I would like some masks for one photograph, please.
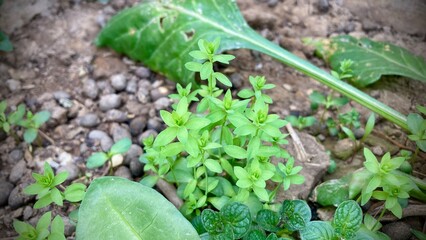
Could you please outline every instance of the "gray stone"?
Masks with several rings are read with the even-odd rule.
[[[369,135],[365,141],[365,143],[369,145],[370,146],[380,146],[383,152],[384,150],[385,154],[386,152],[390,152],[392,156],[393,155],[399,152],[400,149],[395,145],[389,142],[382,138],[374,136],[375,135]]]
[[[351,140],[348,138],[340,140],[334,145],[334,146],[332,150],[333,155],[342,160],[345,160],[349,158],[354,152],[355,147],[355,143]]]
[[[149,78],[149,77],[151,73],[149,69],[145,67],[140,67],[135,70],[135,75],[143,79],[145,79]]]
[[[330,7],[329,0],[318,0],[318,9],[322,12],[326,12],[328,11]]]
[[[120,106],[122,102],[121,96],[120,96],[116,94],[110,94],[102,96],[101,97],[99,101],[99,107],[101,111],[108,111],[108,110],[120,107]]]
[[[12,169],[9,176],[9,180],[10,182],[15,184],[16,183],[24,176],[28,169],[27,169],[25,160],[20,160]]]
[[[147,124],[147,120],[146,117],[141,116],[133,119],[132,120],[129,125],[131,134],[134,136],[136,136],[142,133],[145,128]]]
[[[132,179],[132,175],[130,169],[125,166],[121,166],[119,167],[118,167],[114,174],[114,176],[116,176],[126,178],[130,180]]]
[[[126,88],[126,92],[131,93],[136,93],[137,91],[137,87],[138,87],[136,79],[131,79],[127,84]]]
[[[110,111],[109,109],[105,115],[105,120],[109,122],[123,122],[127,121],[127,114],[125,112],[115,109],[111,109]]]
[[[103,151],[108,151],[111,147],[113,145],[113,141],[109,135],[103,131],[97,130],[93,130],[88,134],[88,138],[92,140],[99,140],[100,142],[101,147]]]
[[[83,91],[84,95],[92,99],[96,99],[97,95],[98,97],[99,89],[96,83],[93,79],[90,79],[86,81],[83,86]]]
[[[9,153],[9,157],[11,162],[17,162],[24,158],[24,152],[20,149],[15,149],[13,150]]]
[[[66,122],[67,120],[67,109],[64,108],[59,106],[56,106],[49,110],[51,113],[51,119],[55,120],[58,124],[61,124]]]
[[[406,223],[401,221],[396,221],[398,222],[394,222],[384,225],[381,230],[381,231],[391,237],[392,240],[406,240],[410,239],[411,235],[412,235],[410,230],[411,226]]]
[[[384,153],[383,149],[379,146],[373,146],[375,147],[371,147],[373,148],[371,149],[374,154],[374,155],[379,156],[383,156],[384,154]]]
[[[169,89],[163,86],[160,86],[160,87],[152,89],[150,93],[151,97],[152,100],[155,101],[161,98],[167,97],[170,93]]]
[[[22,87],[21,86],[21,82],[13,79],[10,79],[6,81],[6,84],[8,88],[11,92],[19,91]]]
[[[64,224],[64,235],[66,236],[70,236],[74,234],[76,230],[76,223],[69,218],[70,217],[65,216],[63,217],[62,217]]]
[[[360,139],[364,136],[365,132],[365,129],[361,127],[361,128],[356,129],[354,132],[355,137],[356,139]]]
[[[114,75],[110,78],[111,84],[114,89],[118,91],[121,91],[125,89],[127,84],[127,80],[125,75],[123,74],[118,74]]]
[[[140,135],[139,134],[138,140],[141,144],[143,141],[143,140],[152,135],[155,138],[158,134],[158,132],[152,129],[149,129],[145,131]]]
[[[114,142],[116,142],[124,138],[130,138],[131,140],[131,135],[128,129],[116,123],[113,123],[110,128],[110,134],[112,135]]]
[[[126,105],[126,109],[128,112],[128,113],[136,115],[142,114],[143,112],[147,112],[146,107],[137,101],[127,101]]]
[[[151,102],[149,90],[146,88],[139,88],[136,94],[137,98],[139,102],[144,104],[149,102],[150,100]]]
[[[124,163],[125,165],[129,165],[133,160],[138,160],[140,155],[142,155],[143,151],[142,147],[136,144],[132,144],[130,148],[126,154],[125,153]]]
[[[153,118],[151,118],[148,120],[147,127],[148,129],[152,129],[158,132],[161,132],[163,128],[163,124],[159,118],[157,117]]]
[[[4,181],[1,181],[0,184],[0,207],[5,205],[6,204],[7,204],[9,196],[14,187],[14,185],[12,183]]]
[[[16,209],[28,203],[33,199],[34,199],[35,195],[28,195],[23,193],[23,189],[29,185],[31,183],[22,183],[18,185],[12,190],[12,191],[9,196],[8,201],[9,206],[13,209]]]
[[[26,222],[28,220],[32,217],[34,210],[33,212],[33,208],[29,206],[25,206],[25,208],[23,210],[23,218]]]
[[[119,58],[111,56],[106,57],[102,56],[99,56],[94,60],[93,65],[93,76],[97,79],[103,77],[108,77],[114,74],[127,71],[127,67]]]
[[[53,93],[53,98],[54,96],[55,100],[60,101],[62,99],[71,99],[71,95],[68,93],[64,91],[57,91]]]
[[[74,164],[72,163],[68,163],[66,164],[61,166],[57,169],[57,173],[62,172],[68,172],[67,180],[73,180],[77,179],[80,173],[80,171],[78,167]]]
[[[109,81],[97,81],[98,88],[100,89],[102,94],[104,95],[111,94],[115,93],[115,89],[112,87]]]
[[[154,106],[156,110],[163,110],[168,108],[171,104],[171,103],[170,99],[166,97],[163,97],[158,99],[154,102]]]
[[[87,113],[78,119],[78,121],[77,121],[80,126],[88,128],[95,127],[100,124],[100,120],[97,114],[93,113]]]
[[[137,159],[136,160],[132,160],[129,167],[132,175],[134,177],[138,177],[142,176],[144,172],[142,163]]]

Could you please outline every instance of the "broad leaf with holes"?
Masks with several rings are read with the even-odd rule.
[[[352,200],[348,200],[341,203],[336,210],[332,224],[334,228],[335,233],[339,236],[345,239],[350,239],[354,237],[361,226],[363,216],[362,211],[360,207],[356,202]]]
[[[115,177],[101,177],[93,181],[89,187],[80,207],[76,235],[76,239],[127,239],[131,240],[136,239],[162,239],[166,240],[175,239],[200,239],[196,231],[188,220],[169,202],[160,194],[154,190],[143,185],[126,179]]]
[[[328,61],[333,69],[338,71],[342,61],[349,59],[353,61],[351,69],[354,76],[353,83],[359,86],[367,86],[379,80],[382,75],[395,75],[402,76],[426,82],[426,62],[422,57],[416,56],[405,49],[388,43],[373,41],[367,38],[357,39],[351,36],[345,35],[335,37],[330,40],[323,41],[329,46],[321,47],[329,51],[321,53],[327,62]]]

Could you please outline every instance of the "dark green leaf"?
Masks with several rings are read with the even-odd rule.
[[[423,126],[423,121],[426,121],[418,114],[414,113],[410,113],[407,118],[407,124],[411,133],[416,135],[421,134],[424,130]]]
[[[64,192],[64,197],[67,201],[74,202],[78,202],[82,200],[85,194],[86,187],[84,184],[80,183],[73,183],[73,184],[67,187]]]
[[[49,111],[42,111],[35,114],[32,119],[34,122],[36,128],[38,128],[43,124],[49,119],[51,114],[50,113]]]
[[[24,131],[24,138],[25,142],[26,142],[30,144],[36,139],[38,133],[38,129],[33,128],[29,128]]]
[[[266,240],[266,238],[265,233],[258,229],[254,229],[250,231],[245,238],[247,240]]]
[[[414,229],[411,229],[411,231],[413,234],[414,235],[420,240],[426,240],[426,234],[422,232],[418,231]]]
[[[211,234],[215,234],[220,233],[223,228],[224,223],[223,223],[222,219],[221,214],[220,214],[209,209],[206,209],[202,211],[201,218],[203,225],[207,232],[209,232]]]
[[[128,151],[129,150],[132,143],[131,139],[127,138],[124,138],[115,143],[114,144],[111,148],[109,152],[110,155],[122,154]]]
[[[352,239],[355,235],[356,231],[358,231],[361,225],[363,216],[362,211],[358,203],[352,200],[348,200],[341,203],[336,210],[333,220],[332,224],[334,228],[336,233],[343,238],[348,239]]]
[[[90,169],[99,167],[103,165],[108,159],[108,155],[102,152],[98,152],[93,154],[87,159],[86,167]]]
[[[280,212],[281,214],[281,218],[284,222],[285,227],[289,230],[291,231],[295,231],[300,230],[305,228],[307,223],[310,221],[312,214],[311,216],[311,211],[308,205],[305,201],[299,200],[284,200],[282,206],[282,208]]]
[[[9,52],[13,50],[13,47],[10,41],[8,36],[2,31],[0,29],[0,51]]]
[[[236,239],[238,239],[244,236],[250,228],[251,222],[251,217],[250,212],[248,207],[243,204],[237,202],[233,202],[224,206],[221,210],[222,215],[224,220],[232,225],[235,240]]]
[[[333,228],[329,222],[319,221],[314,221],[307,223],[306,228],[302,229],[300,232],[300,236],[302,240],[332,240],[336,239]]]
[[[145,177],[139,182],[145,186],[150,187],[152,188],[157,182],[158,182],[159,178],[158,176],[149,175]]]
[[[17,124],[21,121],[25,114],[26,110],[26,108],[24,104],[20,104],[17,108],[17,110],[11,114],[10,115],[8,118],[8,122],[13,125]]]
[[[314,190],[313,195],[314,202],[316,202],[323,206],[334,206],[336,207],[342,202],[349,199],[349,190],[348,177],[337,179],[332,179],[322,183],[320,185],[316,186]]]
[[[196,239],[200,239],[196,231],[192,226],[175,207],[160,194],[154,190],[143,185],[126,179],[115,177],[102,177],[94,180],[89,187],[80,207],[76,233],[76,238],[84,240],[103,239],[138,239],[167,240],[174,239],[179,240]]]
[[[259,225],[261,227],[265,230],[271,232],[275,232],[279,230],[278,225],[280,221],[279,215],[275,212],[267,209],[263,209],[257,213],[256,220],[256,221]]]
[[[375,82],[380,79],[381,75],[396,75],[403,76],[426,82],[426,63],[424,59],[411,53],[403,48],[388,43],[380,42],[376,42],[366,38],[357,39],[351,36],[344,35],[332,38],[329,44],[333,44],[335,51],[331,53],[330,59],[325,59],[330,62],[332,68],[335,70],[339,69],[340,63],[344,60],[349,59],[354,62],[351,67],[354,77],[354,83],[360,86],[366,86]]]

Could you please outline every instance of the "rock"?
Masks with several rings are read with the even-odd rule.
[[[137,159],[136,160],[132,160],[129,167],[132,175],[134,177],[138,177],[142,176],[144,172],[142,163]]]
[[[411,100],[406,96],[400,95],[394,91],[388,90],[381,90],[380,92],[380,96],[378,100],[386,104],[386,105],[391,106],[396,110],[405,115],[408,115],[410,111],[411,104]]]
[[[160,87],[152,89],[150,93],[152,101],[155,101],[161,98],[167,97],[170,93],[168,88],[161,86]]]
[[[58,149],[58,154],[55,154],[56,157],[57,155],[56,161],[62,165],[72,164],[73,162],[73,156],[69,153],[65,151],[61,150],[63,149]]]
[[[130,180],[132,179],[132,176],[130,170],[125,166],[121,166],[115,171],[114,176],[116,176],[126,178]]]
[[[321,16],[320,17],[316,16],[310,16],[305,19],[304,20],[304,24],[306,27],[311,33],[310,35],[314,36],[315,37],[327,37],[328,33],[328,27],[329,23],[326,18],[325,18]]]
[[[72,221],[69,217],[65,216],[63,217],[62,217],[64,224],[64,235],[66,236],[70,236],[74,234],[76,230],[76,226],[75,222]]]
[[[151,118],[148,120],[147,127],[148,129],[152,129],[158,132],[161,132],[163,129],[163,124],[159,118],[157,117],[153,118]]]
[[[93,79],[88,79],[83,85],[83,91],[84,95],[90,98],[91,99],[96,99],[97,95],[98,97],[99,89],[96,83]]]
[[[134,136],[136,136],[143,132],[147,124],[147,120],[146,117],[139,116],[141,117],[137,117],[133,119],[132,119],[129,125],[131,134]]]
[[[131,140],[131,135],[127,128],[123,127],[116,123],[113,123],[110,128],[110,133],[113,137],[114,142],[116,142],[124,138],[130,138]]]
[[[9,176],[9,180],[10,182],[15,184],[16,183],[24,176],[27,171],[29,169],[27,169],[25,160],[20,160],[12,169]]]
[[[112,156],[111,161],[113,169],[114,168],[119,166],[123,163],[124,159],[123,155],[119,154],[115,154],[117,155]]]
[[[97,78],[106,77],[112,76],[114,74],[127,71],[127,66],[119,59],[115,57],[97,57],[94,61],[93,65],[94,71],[93,70],[93,75],[97,80]]]
[[[379,146],[373,146],[375,147],[371,147],[373,148],[371,149],[374,154],[374,155],[379,156],[383,156],[384,154],[384,153],[383,149]]]
[[[243,80],[244,80],[242,75],[240,73],[236,72],[230,75],[230,80],[234,88],[239,89],[243,86]]]
[[[145,67],[140,67],[135,70],[135,75],[139,77],[140,78],[144,79],[148,79],[149,78],[151,73],[149,69]]]
[[[119,110],[115,109],[111,109],[110,111],[109,109],[105,115],[105,120],[109,122],[119,122],[119,123],[127,121],[127,114]]]
[[[170,99],[165,97],[162,97],[158,99],[154,102],[154,106],[156,110],[163,110],[168,108],[171,104],[171,103]]]
[[[149,102],[150,100],[151,102],[149,91],[147,88],[139,88],[136,94],[137,98],[139,101],[139,102],[144,104]]]
[[[21,90],[22,86],[21,87],[21,82],[13,79],[10,79],[6,81],[6,84],[8,88],[11,92],[15,92]]]
[[[20,149],[17,148],[17,149],[12,150],[9,154],[9,160],[12,162],[17,162],[24,158],[24,152]]]
[[[99,107],[101,111],[108,111],[108,110],[120,107],[122,100],[120,96],[116,94],[110,94],[102,96],[101,97],[99,101]]]
[[[348,138],[344,138],[346,139],[339,140],[334,146],[332,150],[333,155],[342,160],[345,160],[349,158],[354,153],[355,143],[351,140]]]
[[[103,95],[112,94],[116,92],[109,82],[110,81],[97,81],[98,88],[102,91],[101,92]]]
[[[1,181],[0,184],[0,207],[5,206],[3,205],[7,204],[8,200],[10,194],[14,188],[14,186],[12,183],[4,181]]]
[[[318,9],[322,12],[326,12],[328,11],[330,7],[329,0],[318,0]]]
[[[311,192],[317,184],[323,177],[326,173],[327,170],[330,163],[330,158],[326,152],[323,146],[316,141],[314,137],[308,134],[301,132],[297,132],[300,139],[306,152],[310,157],[309,163],[307,158],[302,161],[296,153],[296,148],[294,147],[294,143],[292,139],[288,139],[289,143],[286,147],[288,151],[291,155],[295,157],[295,166],[302,166],[303,168],[299,174],[303,175],[305,178],[305,182],[301,185],[291,185],[289,189],[284,192],[282,187],[280,187],[277,193],[276,201],[281,202],[285,199],[304,199],[306,200]],[[267,187],[268,189],[272,189],[276,187],[276,183],[269,183]],[[272,159],[272,163],[275,165],[280,161],[284,161],[281,159]]]
[[[29,206],[25,206],[24,210],[23,211],[23,218],[26,222],[28,220],[32,217],[34,210],[33,212],[33,208]]]
[[[381,231],[391,237],[392,240],[406,240],[410,239],[411,235],[410,227],[411,226],[406,223],[401,221],[396,221],[398,222],[394,222],[384,225],[381,230]]]
[[[64,91],[57,91],[53,93],[53,98],[54,96],[55,100],[60,101],[62,99],[71,99],[71,95],[68,93]]]
[[[98,130],[93,130],[88,134],[88,138],[92,140],[99,140],[100,142],[101,147],[103,151],[108,151],[111,147],[113,145],[113,141],[109,136],[108,134],[102,131]]]
[[[136,93],[137,91],[137,87],[138,87],[136,79],[131,79],[127,84],[126,88],[126,92],[131,93]]]
[[[125,89],[127,84],[127,80],[124,74],[117,74],[115,75],[114,75],[110,78],[111,84],[114,89],[118,91],[121,91]]]
[[[51,113],[51,119],[55,120],[58,124],[61,124],[66,122],[67,120],[67,109],[64,108],[59,106],[56,106],[49,110]]]
[[[142,155],[143,151],[142,147],[136,144],[132,144],[130,148],[126,154],[125,156],[124,163],[124,164],[128,166],[134,160],[138,160],[140,155]]]
[[[369,135],[365,141],[366,144],[370,146],[380,146],[382,150],[384,153],[389,152],[393,155],[399,152],[399,148],[395,145],[391,143],[390,143],[384,139],[377,137],[373,135]]]
[[[95,127],[100,124],[100,120],[97,114],[93,113],[88,113],[84,115],[77,120],[78,124],[83,127],[90,128]]]
[[[28,203],[33,199],[34,199],[35,195],[28,195],[23,193],[23,189],[30,184],[26,182],[25,182],[16,186],[12,191],[9,196],[8,201],[9,206],[13,209],[16,209]]]
[[[68,176],[66,180],[67,180],[71,181],[76,179],[79,177],[80,171],[78,167],[74,164],[72,163],[68,163],[66,164],[61,166],[57,169],[57,173],[64,172],[68,172]]]
[[[356,139],[360,139],[364,136],[365,132],[365,129],[361,127],[357,129],[355,129],[354,134],[354,135]]]

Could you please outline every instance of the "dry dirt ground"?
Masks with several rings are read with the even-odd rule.
[[[52,113],[52,120],[42,129],[54,142],[43,142],[45,149],[36,146],[33,155],[27,151],[28,146],[8,138],[0,141],[0,191],[6,192],[0,198],[0,237],[16,236],[11,225],[13,218],[34,222],[40,215],[40,211],[33,211],[30,207],[34,202],[33,198],[26,198],[19,194],[19,189],[29,184],[31,171],[39,171],[40,162],[48,158],[69,171],[74,171],[73,180],[90,179],[84,167],[84,160],[93,151],[111,144],[101,139],[103,134],[113,142],[128,134],[136,143],[149,132],[161,131],[162,125],[158,117],[158,110],[170,108],[170,103],[165,97],[175,90],[174,83],[134,62],[107,49],[99,49],[93,44],[93,40],[110,17],[120,10],[138,3],[134,0],[112,0],[106,5],[93,1],[77,0],[68,1],[36,0],[24,0],[6,1],[0,9],[0,27],[9,35],[15,49],[9,53],[0,53],[0,99],[7,99],[9,107],[24,103],[32,110],[49,109]],[[301,37],[328,37],[340,34],[348,34],[358,37],[364,36],[398,45],[426,58],[426,31],[409,22],[413,19],[407,19],[404,26],[404,16],[396,23],[391,19],[383,19],[383,15],[366,14],[366,10],[357,5],[348,5],[342,0],[329,1],[287,0],[239,0],[238,3],[248,23],[265,37],[301,57],[309,60],[318,66],[326,68],[325,64],[313,55],[313,48],[303,45]],[[246,50],[231,51],[237,58],[223,71],[230,76],[236,88],[248,87],[248,75],[263,75],[277,87],[270,92],[274,102],[271,111],[284,117],[290,114],[312,115],[308,95],[315,90],[328,94],[330,90],[313,80],[265,55]],[[405,114],[413,111],[416,104],[426,105],[426,84],[402,78],[389,77],[367,89],[368,93]],[[380,120],[377,129],[402,146],[413,148],[402,131],[391,124]],[[127,165],[122,168],[122,176],[138,179],[142,174],[136,158],[143,150],[135,144],[135,156],[129,157]],[[111,93],[119,95],[118,111],[101,110],[100,98]],[[110,84],[110,79],[117,75],[127,80],[125,90],[119,90]],[[420,177],[424,177],[426,173],[425,161],[416,162],[415,168]],[[95,114],[95,123],[87,124],[82,123],[84,115]],[[356,104],[350,103],[361,112],[363,122],[370,113]],[[412,224],[421,229],[425,219],[419,218]],[[67,233],[72,239],[73,229],[72,224],[68,224]],[[62,99],[71,100],[72,107],[64,106]],[[331,146],[338,139],[327,139]],[[73,206],[67,206],[65,211],[72,210]],[[342,162],[342,170],[349,164]],[[315,135],[315,128],[309,131]],[[389,150],[382,146],[382,151]],[[362,164],[361,160],[355,164]]]

